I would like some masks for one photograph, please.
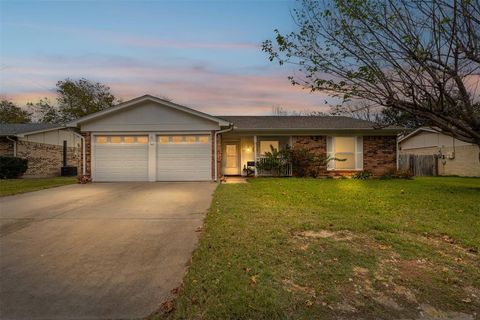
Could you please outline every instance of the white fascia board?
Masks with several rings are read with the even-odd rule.
[[[422,127],[418,128],[406,135],[398,138],[398,142],[401,142],[417,134],[422,131],[427,132],[436,133],[440,133],[440,132],[432,128],[428,127]]]

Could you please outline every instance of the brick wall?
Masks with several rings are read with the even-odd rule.
[[[81,132],[81,134],[84,138],[85,142],[85,150],[86,168],[86,176],[91,177],[91,133],[89,132]],[[81,168],[80,166],[79,172],[81,175]]]
[[[326,154],[326,136],[293,136],[292,139],[293,149],[305,149],[312,153],[319,155]],[[326,166],[318,168],[312,166],[307,170],[313,175],[319,176],[323,175],[327,175],[330,173],[326,170]],[[293,172],[295,176],[295,168],[293,168]]]
[[[14,150],[13,145],[13,141],[8,140],[6,137],[0,137],[0,156],[13,156]]]
[[[223,176],[222,169],[222,144],[221,139],[222,141],[221,133],[217,138],[217,178],[221,178]],[[212,162],[214,161],[213,159]]]
[[[215,156],[215,131],[211,131],[211,176],[213,180],[215,177]]]
[[[396,136],[363,136],[363,166],[365,171],[369,171],[374,175],[381,175],[389,171],[396,169]]]
[[[63,146],[25,141],[21,140],[17,142],[17,157],[28,159],[28,168],[23,177],[44,177],[59,176],[61,168],[63,165]],[[80,164],[81,152],[79,148],[71,147],[67,147],[67,164],[70,166],[76,166],[80,169]]]
[[[388,171],[396,169],[396,136],[363,136],[363,162],[364,170],[370,172],[374,175],[381,175]],[[295,136],[293,139],[293,148],[304,148],[316,154],[326,154],[326,136]],[[357,172],[350,170],[340,171],[327,171],[325,166],[318,171],[318,176],[349,176],[353,175]]]

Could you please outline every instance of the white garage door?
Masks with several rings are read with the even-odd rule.
[[[209,135],[161,135],[157,137],[157,158],[156,169],[158,181],[200,181],[211,180],[211,144]]]
[[[148,136],[144,135],[122,135],[108,136],[104,136],[95,136],[94,143],[93,165],[94,175],[93,177],[95,181],[148,181]]]

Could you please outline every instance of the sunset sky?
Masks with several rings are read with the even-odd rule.
[[[281,67],[269,61],[260,48],[261,41],[272,38],[275,27],[283,31],[293,30],[294,26],[289,12],[296,4],[292,1],[20,1],[0,0],[0,95],[13,100],[20,105],[44,97],[54,97],[55,82],[68,77],[74,79],[82,77],[109,85],[115,95],[124,100],[145,94],[165,96],[176,102],[214,114],[270,114],[273,106],[279,106],[291,110],[308,110],[325,111],[326,96],[291,86],[287,78],[293,71],[292,67]]]

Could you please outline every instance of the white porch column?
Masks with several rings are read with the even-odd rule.
[[[257,170],[257,137],[258,136],[254,135],[254,142],[253,146],[254,156],[255,166],[255,170],[254,174],[256,178],[258,173]]]
[[[157,181],[156,180],[156,134],[152,133],[149,134],[148,155],[148,180],[151,182]]]

